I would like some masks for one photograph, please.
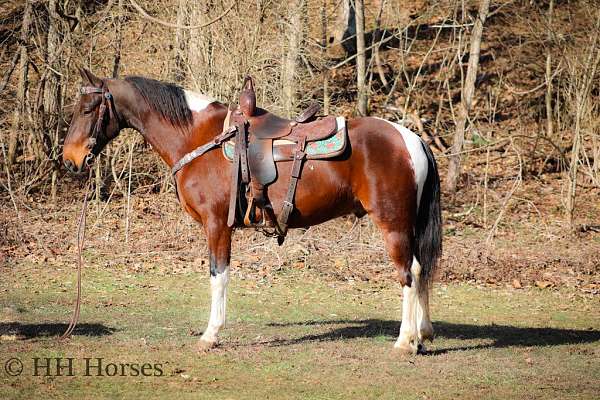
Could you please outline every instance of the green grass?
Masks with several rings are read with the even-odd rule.
[[[437,336],[427,356],[401,356],[391,351],[398,331],[401,306],[400,288],[393,284],[383,288],[365,283],[322,282],[314,273],[283,272],[267,282],[233,277],[229,289],[228,324],[221,335],[222,346],[206,354],[195,353],[194,345],[208,318],[208,274],[161,275],[155,272],[133,274],[124,267],[100,268],[90,267],[85,270],[82,312],[76,337],[64,343],[55,341],[69,319],[73,296],[72,272],[27,264],[1,271],[4,279],[0,286],[0,335],[0,364],[15,356],[24,362],[23,375],[13,378],[0,369],[0,398],[160,398],[362,399],[549,398],[599,398],[600,315],[597,298],[583,298],[567,292],[479,288],[467,285],[435,285],[432,295],[432,309]],[[160,364],[164,376],[136,377],[82,376],[86,357],[102,357],[105,363]],[[75,377],[33,377],[32,357],[74,357]]]

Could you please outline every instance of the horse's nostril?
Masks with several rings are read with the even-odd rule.
[[[64,165],[68,171],[69,170],[70,172],[74,172],[74,165],[72,161],[68,159],[64,160]]]
[[[94,159],[94,155],[93,153],[89,153],[85,158],[85,163],[89,168],[92,164]]]

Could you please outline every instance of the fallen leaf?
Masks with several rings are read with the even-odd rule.
[[[522,288],[522,284],[521,284],[520,280],[516,279],[514,279],[513,278],[512,283],[513,288],[517,289],[521,289]]]
[[[554,285],[553,284],[553,283],[549,281],[535,281],[535,285],[540,288],[543,289],[548,288]]]

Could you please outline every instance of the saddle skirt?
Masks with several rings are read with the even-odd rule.
[[[326,159],[338,156],[345,151],[347,144],[347,135],[346,122],[344,117],[338,116],[336,119],[336,128],[332,135],[324,139],[307,143],[305,152],[307,159]],[[296,142],[283,138],[273,140],[273,158],[275,162],[289,161],[293,161]],[[223,144],[222,149],[223,155],[228,161],[233,162],[235,151],[235,140],[229,140]]]

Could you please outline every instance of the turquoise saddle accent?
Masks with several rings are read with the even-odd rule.
[[[341,117],[337,117],[337,129],[336,133],[328,138],[318,141],[306,143],[306,151],[307,159],[318,159],[331,158],[339,155],[345,150],[347,138],[345,118]],[[293,160],[293,154],[295,147],[295,143],[284,138],[279,140],[274,140],[273,146],[273,150],[275,161]],[[223,144],[223,154],[229,161],[233,161],[235,146],[234,141],[229,141]]]

